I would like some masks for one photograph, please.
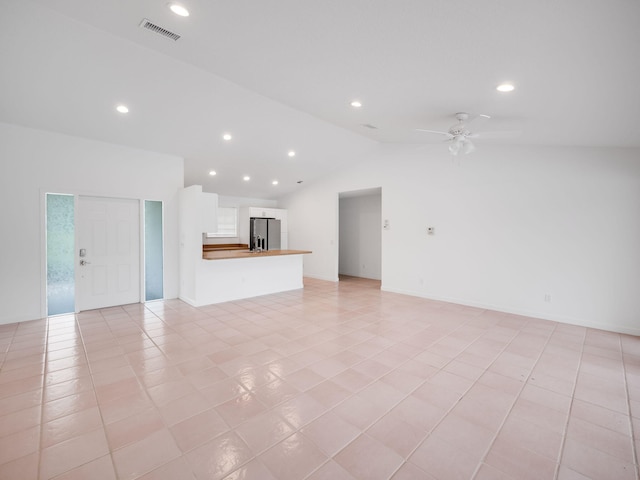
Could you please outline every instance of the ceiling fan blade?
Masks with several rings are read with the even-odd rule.
[[[481,125],[485,121],[490,119],[492,117],[491,116],[484,114],[475,114],[477,115],[470,116],[468,120],[465,122],[468,127],[471,123],[478,121]]]
[[[482,132],[477,132],[473,134],[473,138],[494,139],[509,138],[513,138],[518,137],[522,135],[522,131],[480,131]]]
[[[427,132],[428,133],[440,134],[444,135],[451,136],[448,132],[438,131],[431,130],[425,129],[416,128],[415,131]]]

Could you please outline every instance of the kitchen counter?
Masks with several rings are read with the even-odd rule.
[[[248,249],[238,250],[225,250],[221,249],[217,251],[203,251],[203,259],[208,260],[236,259],[245,258],[254,258],[278,256],[293,255],[308,254],[312,253],[311,251],[297,250],[270,250],[258,252],[252,251]]]
[[[203,247],[201,259],[197,262],[194,274],[193,292],[192,296],[183,295],[179,298],[195,307],[293,290],[303,288],[303,256],[313,252],[301,250],[272,250],[260,252],[254,252],[234,246]]]

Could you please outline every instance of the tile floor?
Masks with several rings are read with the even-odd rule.
[[[0,479],[223,479],[227,480],[458,479],[637,479],[638,437],[640,433],[640,338],[383,292],[375,281],[347,278],[337,284],[307,278],[302,290],[195,309],[177,300],[125,306],[29,322],[0,326]]]

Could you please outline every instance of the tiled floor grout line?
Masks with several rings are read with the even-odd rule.
[[[3,355],[2,360],[0,363],[0,372],[4,366],[5,363],[12,344],[14,343],[16,335],[18,331],[18,326],[21,324],[17,323],[16,323],[12,330],[13,330],[10,337],[11,337],[7,346],[6,350]]]
[[[495,434],[491,440],[487,449],[481,458],[476,469],[470,478],[475,478],[487,455],[494,443],[522,391],[527,386],[527,382],[530,377],[532,372],[543,353],[557,327],[556,323],[553,330],[549,335],[536,360],[532,366],[526,379],[522,381],[522,386],[514,398],[514,400],[500,425],[497,429]],[[477,383],[479,376],[460,397],[457,402],[448,409],[442,417],[431,429],[426,436],[411,452],[397,470],[393,472],[389,478],[392,478],[402,466],[429,437],[429,436],[456,407],[464,397]],[[529,322],[523,325],[508,343],[502,349],[495,357],[491,363],[484,368],[483,374],[487,372],[490,368],[514,341],[523,330]],[[441,367],[440,366],[439,371],[444,371],[445,367],[457,359],[454,357]],[[465,350],[477,340],[485,335],[480,335],[465,347]],[[432,345],[443,338],[453,334],[454,330],[447,335],[433,342]],[[465,326],[470,322],[464,323],[466,324],[460,325],[456,330]],[[421,385],[428,382],[427,378]]]
[[[347,399],[342,400],[334,405],[328,410],[315,417],[300,427],[298,428],[290,424],[284,419],[285,423],[293,428],[294,431],[287,438],[298,433],[304,436],[304,432],[301,431],[311,423],[324,415],[329,412],[333,411],[337,407],[348,400],[349,396]],[[350,396],[352,396],[372,385],[378,381],[387,374],[392,372],[388,372],[383,375],[379,377],[372,378],[370,382],[358,390],[354,391]],[[317,468],[310,472],[305,477],[305,479],[313,475],[324,466],[328,464],[333,461],[333,457],[329,456],[326,461],[319,465]],[[371,359],[375,355],[371,355],[347,367],[339,373],[344,372],[355,366],[364,362]],[[356,343],[349,346],[339,351],[342,352],[349,350],[352,347],[361,344],[366,343],[369,339]],[[387,413],[393,408],[403,401],[412,393],[410,392],[389,409]],[[401,365],[410,361],[414,357],[410,357],[400,364],[396,366],[393,370],[397,369]],[[274,446],[270,445],[262,451],[255,455],[257,457],[268,450]],[[367,429],[371,427],[370,425],[362,430],[358,436],[365,434]],[[426,380],[413,389],[412,392],[419,388],[428,380]],[[357,329],[353,329],[350,333],[362,330],[362,328]],[[282,380],[286,382],[286,380],[280,377],[272,371],[272,373]],[[330,380],[330,378],[325,378],[325,380],[321,381],[318,385],[326,381]],[[355,319],[362,317],[367,314],[363,314],[353,318]],[[386,351],[391,347],[387,347],[382,351]],[[437,342],[437,340],[429,344],[431,345]],[[314,346],[316,346],[327,342],[322,342]],[[414,356],[418,356],[417,352]],[[445,337],[441,337],[439,340]],[[301,368],[307,368],[306,366]],[[286,402],[280,402],[285,404]],[[240,465],[239,468],[243,468]],[[312,365],[313,363],[307,365]],[[232,474],[233,472],[228,473]],[[428,328],[428,326],[424,329]],[[394,472],[392,475],[396,473]]]
[[[141,383],[145,391],[146,396],[150,398],[153,408],[158,414],[162,418],[160,414],[160,408],[152,398],[148,395],[147,388],[148,388],[140,379],[134,369],[134,372],[138,383]],[[236,466],[238,467],[232,471],[228,472],[224,474],[225,477],[231,474],[235,471],[245,466],[253,460],[253,459],[258,457],[262,452],[257,453],[251,458],[245,462]],[[205,443],[197,445],[188,450],[184,451],[179,447],[180,452],[180,456],[177,458],[183,458],[189,453],[194,451],[201,447]],[[160,345],[159,345],[148,335],[147,331],[141,328],[141,330],[145,333],[146,337],[150,339],[162,353],[164,357],[171,361],[171,360],[167,355]],[[241,425],[246,422],[241,422],[241,423],[233,427],[227,423],[226,419],[222,418],[222,420],[228,428],[226,431],[220,433],[218,436],[223,435],[230,431],[235,431],[237,427]],[[163,318],[159,317],[156,313],[152,311],[153,315],[157,318],[168,328],[172,331],[177,333]],[[171,432],[171,427],[167,425],[166,428],[169,432],[171,436],[175,442],[175,438],[173,432]],[[209,409],[216,409],[217,405],[211,405]],[[192,416],[187,418],[192,418],[199,414],[197,413]],[[288,425],[291,425],[284,419],[282,420]],[[226,378],[235,378],[235,374],[234,376],[229,376]],[[145,475],[152,472],[153,470],[149,472],[145,472]],[[177,368],[178,362],[177,364],[172,365]],[[246,388],[241,384],[239,384],[242,388]],[[194,307],[196,310],[200,310],[198,308]],[[213,316],[209,316],[210,318],[214,318]],[[263,406],[268,407],[264,403]],[[114,471],[118,472],[116,471],[114,465]],[[251,393],[249,390],[247,393]],[[125,446],[119,447],[124,448]],[[185,377],[187,375],[182,375]],[[256,400],[260,401],[259,399]],[[267,449],[263,450],[266,451]]]
[[[460,396],[460,398],[449,408],[433,426],[422,441],[418,443],[414,449],[408,454],[402,464],[390,475],[389,480],[393,477],[404,464],[408,462],[410,458],[420,447],[429,437],[434,430],[441,424],[456,407],[465,395],[473,388],[476,383],[478,379],[476,379]],[[516,333],[509,343],[504,346],[501,351],[497,354],[492,362],[485,368],[483,373],[487,372],[491,365],[493,365],[498,358],[508,347],[515,339],[518,335]],[[457,358],[455,357],[451,359],[441,367],[440,366],[439,371],[443,371],[445,367],[455,360]],[[466,322],[444,337],[438,339],[438,341],[447,336],[451,335],[454,331],[459,329],[468,324],[470,322]],[[469,343],[465,349],[472,345],[476,341],[484,335],[479,335],[473,342]],[[427,378],[421,385],[423,385],[428,382]],[[476,474],[475,470],[473,474],[470,478],[473,478]],[[480,462],[477,468],[479,468],[482,462]],[[519,331],[519,334],[522,330],[522,327]],[[431,345],[434,343],[438,343],[435,341]],[[465,351],[463,350],[461,353]],[[493,439],[491,443],[493,443]]]
[[[45,392],[46,381],[48,370],[49,345],[50,323],[50,317],[46,317],[46,329],[44,339],[44,363],[42,371],[41,396],[40,409],[39,435],[37,456],[38,460],[37,474],[37,478],[40,479],[42,466],[42,451],[44,431]]]
[[[566,441],[568,429],[571,418],[571,414],[575,397],[575,392],[577,388],[579,375],[580,374],[585,345],[587,338],[588,330],[585,328],[581,345],[580,356],[576,371],[575,380],[572,388],[570,405],[565,424],[563,428],[558,459],[554,479],[557,479],[559,474],[560,465],[562,465],[562,460],[564,456],[564,449]]]
[[[552,331],[548,336],[544,345],[541,349],[539,354],[532,366],[526,378],[522,382],[522,386],[514,397],[514,399],[495,432],[479,462],[470,478],[472,479],[476,477],[494,443],[503,427],[508,417],[522,392],[527,385],[528,380],[544,351],[557,327],[557,323]],[[493,362],[486,367],[485,372],[486,373],[492,365],[496,362],[500,355],[505,352],[508,347],[512,344],[530,322],[527,322],[503,349],[496,357]],[[477,381],[464,393],[466,394],[474,386]],[[447,413],[447,415],[454,409],[457,403]],[[505,472],[504,471],[505,475],[510,475]]]
[[[96,386],[94,380],[91,363],[89,357],[86,345],[84,334],[80,324],[80,317],[77,313],[75,316],[75,326],[78,330],[78,334],[80,338],[85,359],[87,363],[87,368],[89,372],[90,381],[93,389],[93,394],[96,399],[96,403],[101,422],[101,428],[104,433],[105,439],[107,442],[108,454],[113,470],[117,474],[116,466],[111,449],[106,438],[106,424],[100,404],[98,401]],[[101,312],[100,315],[104,323],[105,320]]]
[[[483,463],[485,463],[487,457],[496,440],[500,433],[519,398],[523,391],[527,386],[533,372],[543,354],[557,329],[558,324],[555,324],[553,329],[548,335],[543,347],[541,349],[526,378],[523,380],[522,385],[515,396],[513,402],[507,412],[490,442],[475,471],[471,478],[475,478],[477,475]],[[559,463],[559,454],[555,461],[557,470]],[[504,471],[505,475],[510,475]],[[528,325],[531,322],[527,322]]]
[[[238,464],[236,468],[232,471],[225,473],[225,476],[232,474],[234,470],[235,471],[242,468],[252,461],[267,450],[273,446],[271,445],[263,450],[258,452],[254,452],[254,456],[245,462]],[[141,329],[145,334],[156,346],[162,353],[164,357],[168,360],[173,363],[174,362],[170,359],[162,348],[162,346],[157,344],[153,339],[153,338],[148,335],[147,331],[141,328]],[[250,420],[247,420],[233,427],[227,423],[227,422],[223,417],[222,420],[227,426],[229,428],[224,432],[220,432],[220,436],[230,431],[233,431],[241,425],[245,423]],[[160,317],[154,312],[150,310],[163,324],[173,332],[178,333],[175,329],[162,318]],[[181,451],[180,457],[184,457],[189,453],[196,450],[203,445],[197,445],[186,451]],[[286,419],[282,419],[287,425],[291,427],[293,431],[292,435],[300,431],[287,422]],[[155,411],[159,412],[159,408],[155,401],[151,400],[152,404]],[[243,384],[238,382],[241,387],[247,392],[241,395],[249,394],[253,394],[250,390],[246,390]],[[257,401],[261,403],[261,405],[268,409],[269,407],[262,402],[257,397]],[[145,393],[148,397],[147,386],[143,384],[143,388],[145,389]],[[169,426],[165,427],[168,429],[173,439],[173,434]],[[227,378],[235,379],[237,375],[229,376]],[[217,405],[213,405],[209,408],[215,410]],[[140,378],[139,380],[138,375],[136,372],[136,379],[140,384]],[[177,368],[177,366],[181,363],[179,362],[173,365]],[[196,414],[187,418],[192,418],[199,414]],[[215,318],[213,315],[207,315],[211,318]],[[228,348],[233,348],[233,346],[228,344]],[[281,379],[279,376],[274,374],[277,378]],[[200,309],[196,308],[197,312]],[[218,366],[214,364],[214,366]]]
[[[624,382],[626,397],[626,401],[628,414],[630,419],[632,418],[631,399],[630,400],[629,389],[626,367],[624,360],[624,348],[620,336],[618,336],[618,340],[620,348],[621,360],[622,367],[623,371]],[[635,468],[636,478],[640,478],[640,467],[638,464],[638,459],[635,438],[636,434],[634,426],[633,421],[630,422],[632,454]]]
[[[458,401],[451,406],[432,427],[427,433],[423,440],[416,445],[406,457],[396,470],[392,472],[388,479],[392,479],[395,474],[407,463],[408,463],[410,458],[421,445],[428,439],[431,434],[444,420],[458,404],[460,401],[476,383],[477,378],[464,393],[462,393]],[[447,337],[468,324],[470,320],[464,323],[448,334],[431,343],[430,346]],[[447,362],[441,367],[439,367],[439,372],[444,371],[445,367],[454,361],[458,357],[454,357]],[[469,343],[461,353],[465,350],[481,337],[483,336],[479,334],[473,341]],[[421,386],[416,387],[412,392],[419,388],[429,381],[429,379],[427,379],[419,385]],[[407,398],[412,393],[410,392],[403,400]],[[485,371],[488,369],[488,366]]]
[[[118,470],[115,463],[114,452],[127,446],[123,445],[116,449],[112,449],[108,439],[106,428],[108,424],[105,420],[103,414],[103,408],[98,400],[97,404],[107,445],[109,458],[116,476],[118,476]],[[91,363],[89,359],[85,342],[85,338],[83,334],[78,320],[78,328],[86,358],[94,394],[97,400],[97,390],[94,381],[93,373],[91,369]],[[163,350],[153,340],[144,329],[140,328],[139,324],[133,319],[129,313],[125,311],[129,320],[140,329],[149,340],[161,351],[163,356],[168,359]],[[118,341],[118,337],[114,334],[113,329],[108,319],[100,312],[101,323],[105,324],[113,338],[120,347],[121,345]],[[145,396],[149,397],[146,385],[142,384],[140,379],[127,358],[127,365],[131,368],[134,373],[136,381],[144,390]],[[155,402],[151,401],[154,411],[159,414],[159,409]],[[150,473],[150,471],[142,473],[145,474]]]
[[[381,376],[375,378],[365,386],[353,393],[354,395],[372,385],[391,372],[396,370],[403,365],[414,359],[419,353],[416,354],[406,359],[406,360],[394,367],[392,371],[388,372]],[[429,379],[426,379],[405,395],[397,402],[391,406],[381,418],[388,414],[391,410],[407,399],[411,394],[426,383]],[[329,458],[306,476],[305,479],[310,477],[324,466],[332,461],[332,457]],[[461,328],[461,325],[446,335],[435,340],[428,345],[431,346],[450,335],[459,328]],[[376,419],[371,425],[369,425],[362,430],[359,436],[362,435],[367,434],[367,431],[380,419]],[[392,478],[395,474],[408,460],[403,459],[403,462],[399,465],[398,469],[394,470],[388,478]],[[344,371],[372,358],[372,355],[346,368]],[[335,408],[348,400],[348,398],[339,402],[328,411],[333,411]],[[313,421],[325,414],[323,413],[311,421]],[[386,351],[392,347],[387,347],[382,351]],[[300,431],[305,425],[296,431]],[[365,343],[367,340],[358,343]],[[343,351],[348,350],[348,348],[341,350]],[[427,325],[424,330],[428,329]],[[358,345],[359,344],[355,344],[351,346]]]

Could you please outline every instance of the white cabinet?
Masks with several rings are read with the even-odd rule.
[[[202,192],[201,197],[202,233],[216,233],[218,230],[217,214],[218,206],[218,195],[212,193]]]
[[[248,216],[249,218],[254,217],[260,217],[267,218],[271,217],[270,212],[274,209],[262,207],[249,207],[248,210]]]

